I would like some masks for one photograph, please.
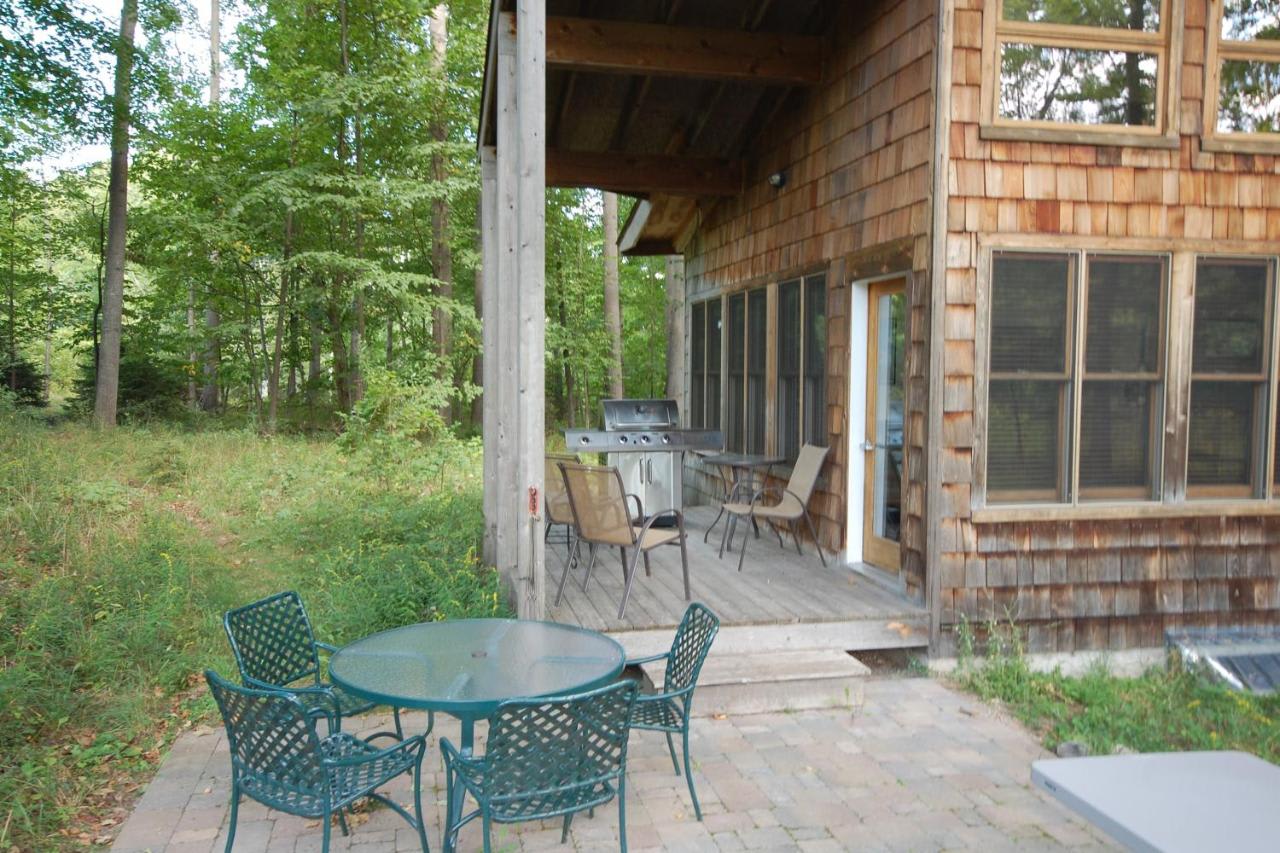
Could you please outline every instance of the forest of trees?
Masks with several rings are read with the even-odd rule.
[[[262,429],[340,426],[351,412],[369,418],[396,404],[417,413],[420,432],[476,429],[479,367],[476,118],[482,70],[487,6],[482,0],[263,0],[253,4],[199,0],[199,8],[167,0],[121,0],[118,11],[103,12],[74,0],[0,0],[0,383],[24,403],[65,403],[104,426],[128,417],[201,417],[200,412],[245,417]],[[661,394],[666,383],[663,260],[621,259],[621,336],[606,317],[606,267],[605,214],[617,211],[618,200],[587,191],[548,190],[548,418],[576,423],[598,418],[598,399],[617,392],[616,358],[621,354],[626,393]],[[75,155],[105,147],[110,156],[72,167]]]

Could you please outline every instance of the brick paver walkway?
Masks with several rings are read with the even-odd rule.
[[[870,680],[863,704],[855,709],[695,720],[691,746],[705,821],[695,821],[683,780],[674,776],[661,733],[635,732],[629,754],[628,837],[631,850],[730,851],[746,850],[871,851],[1098,849],[1107,846],[1098,835],[1029,785],[1029,762],[1044,754],[1032,737],[982,704],[929,679]],[[176,744],[115,842],[114,853],[209,853],[225,845],[229,763],[226,742],[220,731],[206,730],[184,735]],[[568,845],[559,845],[559,822],[496,827],[494,850],[617,851],[617,810],[613,805],[575,820]],[[235,851],[319,851],[319,822],[284,816],[247,801],[241,805]],[[344,838],[335,829],[333,849],[369,853],[417,850],[416,836],[394,813],[383,807]],[[433,737],[424,765],[430,842],[438,850],[444,795],[440,756]],[[477,824],[463,831],[461,850],[481,848]],[[438,715],[437,732],[457,741],[457,723]],[[410,802],[406,776],[389,788],[398,802]],[[407,714],[410,728],[424,725],[423,717]],[[385,722],[370,718],[373,729]]]

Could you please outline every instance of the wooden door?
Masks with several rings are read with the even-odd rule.
[[[905,341],[906,321],[905,278],[873,283],[869,289],[867,340],[866,413],[866,430],[861,447],[864,457],[864,512],[863,561],[888,571],[897,572],[900,567],[901,502],[903,491],[903,436],[905,401]]]

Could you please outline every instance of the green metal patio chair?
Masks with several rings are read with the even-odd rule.
[[[429,850],[424,827],[421,797],[421,767],[427,744],[423,735],[401,739],[384,732],[365,740],[337,730],[324,737],[317,735],[311,711],[292,693],[237,686],[208,670],[204,674],[223,718],[231,753],[232,779],[228,837],[224,851],[231,853],[235,837],[239,800],[244,795],[271,808],[293,815],[321,819],[323,852],[330,849],[332,816],[338,816],[343,836],[349,832],[342,810],[363,797],[377,799],[399,813],[417,832],[423,853]],[[406,772],[413,774],[414,814],[374,790]],[[394,744],[382,750],[370,742],[377,737],[391,738]]]
[[[688,607],[677,630],[670,650],[656,655],[627,661],[628,666],[666,660],[662,691],[652,694],[644,693],[638,694],[632,723],[633,728],[665,732],[677,777],[681,772],[674,745],[672,735],[678,733],[682,736],[684,771],[697,819],[703,819],[692,775],[689,754],[689,729],[693,697],[699,675],[720,624],[717,616],[703,604],[695,602]]]
[[[227,612],[223,622],[242,680],[246,686],[262,689],[286,690],[296,696],[313,718],[327,717],[335,732],[341,728],[341,719],[370,711],[376,704],[350,694],[322,680],[319,651],[334,652],[336,647],[316,641],[312,627],[299,595],[292,591],[285,591]],[[398,709],[393,709],[396,737],[404,736]],[[435,720],[429,712],[426,735],[431,732]]]
[[[624,681],[577,695],[504,701],[490,718],[485,755],[466,756],[444,737],[439,745],[445,761],[448,792],[447,816],[459,815],[455,823],[450,816],[444,829],[445,847],[463,826],[478,817],[482,820],[484,853],[491,853],[491,824],[521,822],[563,816],[562,844],[566,839],[574,814],[618,799],[620,850],[626,852],[625,779],[627,747],[636,694],[635,682]],[[462,816],[462,802],[454,803],[456,781],[476,800],[478,808]]]

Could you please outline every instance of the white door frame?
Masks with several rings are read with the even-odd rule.
[[[847,448],[846,453],[848,478],[846,486],[847,506],[844,560],[851,566],[859,568],[863,565],[863,534],[864,530],[865,454],[860,449],[866,433],[867,381],[867,342],[869,310],[869,292],[871,285],[879,282],[905,278],[909,284],[911,280],[911,271],[900,271],[856,280],[850,282],[849,339],[850,367],[849,371]]]

